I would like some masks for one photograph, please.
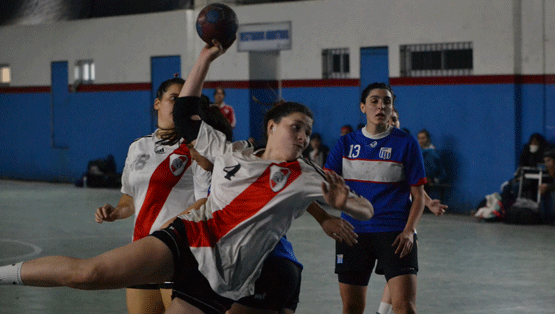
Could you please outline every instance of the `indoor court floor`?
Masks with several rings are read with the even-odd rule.
[[[500,223],[478,223],[471,216],[447,215],[438,218],[431,214],[424,214],[418,226],[419,248],[419,264],[417,305],[418,313],[555,313],[555,226],[519,226]],[[131,242],[132,219],[100,224],[94,222],[95,209],[107,202],[116,205],[120,197],[120,190],[77,188],[70,184],[61,184],[0,180],[0,265],[48,255],[67,255],[84,259]],[[336,276],[333,272],[334,262],[334,241],[325,235],[318,224],[308,213],[294,222],[288,235],[298,258],[304,265],[300,302],[296,313],[322,314],[342,312]],[[18,286],[0,286],[0,314],[23,313],[126,313],[124,289],[105,291],[82,291],[65,288],[41,288]],[[369,283],[366,313],[375,313],[383,290],[384,278],[374,274]]]

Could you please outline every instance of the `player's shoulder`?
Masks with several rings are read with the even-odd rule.
[[[314,173],[322,177],[323,178],[325,178],[325,174],[323,169],[318,165],[309,159],[308,159],[304,157],[299,157],[297,160],[301,166],[304,172]]]
[[[130,145],[130,147],[136,147],[142,145],[146,144],[144,143],[149,143],[153,141],[154,136],[154,132],[153,134],[149,134],[135,139]]]

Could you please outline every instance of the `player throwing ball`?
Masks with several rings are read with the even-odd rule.
[[[336,254],[335,271],[338,275],[340,293],[343,304],[343,313],[364,313],[367,287],[371,273],[377,261],[376,271],[385,275],[392,297],[393,310],[396,314],[407,313],[416,313],[416,275],[418,270],[417,245],[415,230],[424,208],[424,190],[423,186],[426,182],[421,151],[417,142],[413,137],[402,131],[388,124],[393,108],[395,96],[390,86],[383,83],[372,83],[363,90],[360,101],[360,109],[366,116],[367,124],[364,128],[341,137],[329,155],[324,168],[334,171],[343,177],[350,188],[370,200],[375,209],[375,216],[370,220],[361,221],[347,216],[343,217],[353,225],[358,236],[358,243],[350,247],[340,242],[336,242]]]
[[[192,144],[201,155],[214,158],[212,189],[205,204],[185,215],[180,216],[168,227],[127,245],[88,259],[78,259],[60,256],[50,256],[0,268],[1,284],[20,284],[45,287],[64,286],[82,289],[112,289],[141,284],[174,281],[173,299],[167,313],[224,313],[234,300],[253,294],[255,281],[259,275],[264,260],[290,227],[293,220],[302,214],[313,201],[320,200],[360,220],[370,219],[374,212],[369,201],[349,191],[342,178],[331,171],[323,174],[300,158],[303,150],[307,147],[312,128],[313,119],[310,110],[301,104],[287,103],[270,110],[265,117],[264,126],[269,135],[266,149],[259,155],[254,155],[251,150],[236,151],[225,140],[225,136],[199,119],[203,114],[199,109],[202,87],[211,62],[226,51],[215,40],[212,45],[205,45],[192,69],[174,106],[174,120],[188,119],[196,122],[187,123],[179,130],[186,142]]]

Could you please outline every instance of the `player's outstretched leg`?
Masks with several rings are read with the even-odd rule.
[[[119,248],[109,251],[98,256],[87,259],[80,259],[62,256],[51,256],[39,258],[18,264],[0,267],[0,284],[17,284],[46,287],[66,286],[71,288],[91,290],[123,288],[132,285],[163,282],[171,280],[174,268],[172,254],[169,248],[159,239],[149,236]]]

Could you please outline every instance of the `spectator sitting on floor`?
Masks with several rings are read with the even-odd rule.
[[[441,159],[435,147],[431,142],[431,138],[430,134],[426,129],[422,129],[417,136],[418,141],[421,147],[423,156],[425,171],[429,184],[439,184],[445,181],[446,177],[445,171],[443,167]]]

